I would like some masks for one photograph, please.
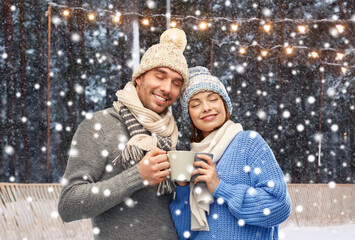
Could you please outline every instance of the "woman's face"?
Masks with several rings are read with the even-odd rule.
[[[206,137],[214,130],[218,128],[223,125],[226,119],[226,110],[224,106],[224,103],[220,95],[211,91],[204,91],[206,92],[201,92],[194,95],[190,100],[188,106],[189,114],[192,121],[196,128],[202,131],[203,136]]]

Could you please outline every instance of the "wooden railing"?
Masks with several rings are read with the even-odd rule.
[[[57,211],[57,202],[61,186],[60,184],[24,184],[0,183],[0,240],[25,239],[93,239],[93,234],[90,219],[77,221],[70,223],[64,223],[60,218]],[[351,223],[355,223],[355,184],[337,184],[334,188],[330,188],[327,184],[289,184],[288,187],[292,202],[292,212],[290,218],[279,227],[282,228],[291,224],[301,227],[304,226],[324,226]]]

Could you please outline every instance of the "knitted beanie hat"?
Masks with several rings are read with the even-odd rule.
[[[135,86],[136,84],[136,78],[148,71],[158,67],[167,67],[179,73],[184,78],[184,83],[181,89],[185,87],[188,80],[188,68],[186,60],[183,54],[185,48],[187,43],[186,36],[184,31],[176,28],[166,30],[161,36],[160,39],[160,43],[152,46],[146,51],[141,60],[141,62],[133,74],[132,79]]]
[[[216,77],[211,75],[208,69],[204,67],[198,66],[197,67],[189,68],[189,80],[187,85],[182,94],[181,98],[181,102],[183,114],[183,117],[186,122],[189,122],[188,105],[191,98],[197,93],[207,91],[211,91],[219,94],[226,103],[230,114],[232,113],[232,104],[229,97],[227,92],[222,82]]]

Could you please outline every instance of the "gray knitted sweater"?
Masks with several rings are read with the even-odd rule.
[[[113,108],[94,113],[91,119],[85,119],[79,126],[73,138],[67,166],[64,176],[65,183],[59,196],[58,210],[63,221],[68,222],[91,217],[95,239],[165,239],[178,239],[170,214],[169,204],[172,199],[172,195],[157,196],[157,186],[144,186],[143,181],[136,165],[123,172],[120,164],[112,165],[112,160],[118,156],[129,139],[129,134],[120,116]]]

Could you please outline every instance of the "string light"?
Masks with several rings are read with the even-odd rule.
[[[88,13],[88,18],[90,21],[94,21],[95,19],[95,14],[94,13],[90,13],[89,15]]]
[[[347,68],[343,67],[341,67],[341,72],[342,70],[343,74],[345,74],[347,70]]]
[[[243,47],[239,49],[239,53],[243,55],[244,54],[246,53],[246,48],[243,48]]]
[[[83,10],[88,12],[91,10],[80,7],[69,7],[64,5],[60,5],[56,3],[49,2],[52,6],[57,7],[64,9],[62,12],[63,17],[68,17],[71,15],[71,11],[77,9]],[[311,24],[324,22],[335,23],[335,28],[338,33],[342,33],[345,31],[345,27],[341,24],[339,24],[339,20],[335,19],[321,19],[317,20],[312,20]],[[309,57],[315,58],[319,58],[319,53],[305,46],[293,46],[292,48],[290,47],[285,48],[285,53],[289,55],[293,53],[294,48],[308,49],[313,52],[309,52]],[[243,23],[249,23],[255,21],[259,21],[263,19],[253,18],[251,19],[239,19],[238,22],[240,24],[234,23],[230,24],[231,31],[238,31]],[[208,21],[215,21],[215,18],[205,18],[205,21],[202,21],[198,26],[200,30],[204,30],[211,27],[211,23],[208,23]],[[303,34],[307,32],[307,25],[300,25],[297,27],[299,32]],[[268,33],[272,30],[272,25],[269,23],[263,25],[263,30]],[[344,59],[345,54],[338,51],[335,60],[339,61]],[[112,20],[117,24],[120,20],[121,14],[117,14],[112,16]],[[238,52],[242,55],[247,52],[247,47],[241,47]],[[90,21],[94,21],[96,17],[94,13],[87,14]],[[175,19],[182,20],[191,18],[191,16],[176,16]],[[140,22],[144,25],[150,25],[149,19],[145,18]],[[99,9],[95,12],[102,12],[115,13],[111,10],[103,9]],[[223,17],[218,19],[223,19],[230,22],[235,22],[235,19]],[[177,22],[175,21],[170,22],[170,27],[177,27]],[[268,51],[264,50],[260,52],[262,56],[268,56]],[[151,17],[160,17],[165,16],[164,14],[155,14]],[[274,23],[283,22],[286,20],[279,19],[272,22]],[[301,22],[305,20],[299,19],[293,19],[292,22]],[[341,64],[333,63],[329,63],[325,62],[325,64],[330,65],[336,65],[341,66]],[[129,13],[138,16],[144,17],[141,13]],[[215,40],[216,44],[221,45],[219,46],[226,44],[226,42],[218,43],[218,40]],[[344,74],[348,68],[342,67],[341,70]],[[348,20],[341,20],[344,22],[353,21],[352,18]],[[283,46],[275,46],[270,49],[275,49]],[[331,48],[326,50],[337,51],[339,50]],[[262,49],[264,46],[257,45]],[[355,52],[355,50],[350,50],[350,52]],[[355,68],[355,66],[350,66],[350,68]],[[196,18],[197,20],[200,18]]]
[[[337,55],[336,60],[343,60],[344,56],[344,54],[343,53],[339,53],[338,51]]]
[[[269,32],[270,32],[271,28],[271,25],[269,24],[265,24],[263,27],[264,31]]]
[[[268,52],[267,50],[262,50],[261,53],[262,56],[265,57],[267,56]]]
[[[170,27],[175,28],[177,27],[177,22],[173,21],[170,23]]]
[[[237,31],[238,29],[238,25],[236,24],[232,24],[231,27],[232,31]]]
[[[344,26],[339,24],[337,24],[336,27],[339,33],[343,33],[344,31]]]
[[[62,14],[64,15],[62,16],[68,17],[70,15],[70,11],[68,9],[64,9],[66,10],[63,10]]]
[[[142,24],[148,26],[150,24],[149,19],[145,18],[142,20]]]
[[[319,54],[317,52],[313,51],[311,53],[312,58],[318,58],[319,56]]]
[[[120,21],[120,16],[121,15],[117,14],[113,16],[113,20],[116,24],[117,23]]]
[[[306,32],[306,26],[302,25],[299,25],[298,27],[298,31],[303,34]]]
[[[293,48],[289,47],[286,48],[286,53],[289,55],[293,53]]]
[[[200,23],[199,26],[200,29],[203,30],[207,29],[207,25],[208,26],[206,22],[205,23],[204,21]]]

